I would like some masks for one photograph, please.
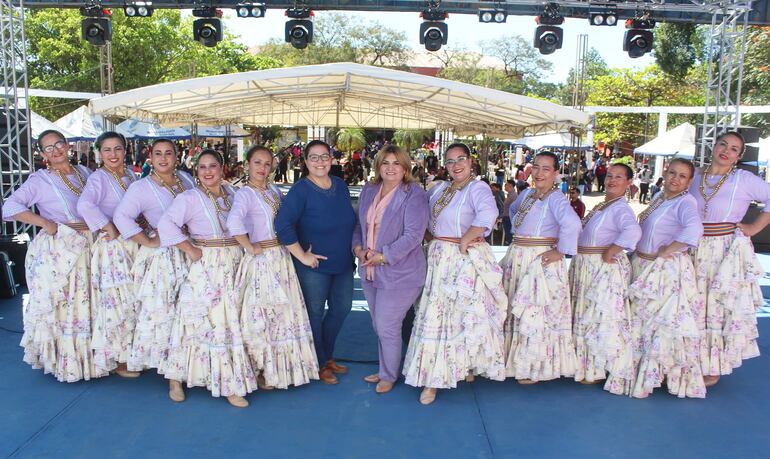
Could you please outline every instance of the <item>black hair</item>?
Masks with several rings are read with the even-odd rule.
[[[245,157],[246,162],[250,161],[252,157],[256,152],[261,151],[267,152],[268,154],[271,158],[272,160],[273,155],[272,151],[268,148],[263,145],[252,145],[247,151]]]
[[[634,176],[634,173],[632,168],[626,164],[620,163],[612,163],[607,167],[616,167],[614,166],[623,167],[625,170],[627,179],[631,180]]]
[[[303,156],[306,160],[311,148],[318,145],[322,145],[327,151],[331,156],[331,149],[330,145],[323,141],[319,140],[311,140],[313,141],[308,142],[304,149],[304,153]]]
[[[175,154],[177,153],[177,149],[176,145],[172,140],[164,138],[158,138],[160,139],[156,139],[151,143],[150,148],[150,152],[152,152],[157,144],[163,143],[167,143],[171,145],[173,150]]]
[[[511,185],[515,187],[516,185],[516,184],[515,180],[509,179],[505,181],[507,182],[506,183]]]
[[[37,143],[38,149],[42,152],[43,147],[41,142],[43,138],[49,135],[56,134],[62,141],[63,139],[66,143],[66,139],[65,137],[60,131],[52,129],[47,129],[49,130],[45,130],[41,133],[39,135],[37,139]]]
[[[733,136],[740,140],[741,144],[741,150],[740,155],[742,156],[745,150],[745,140],[743,136],[738,131],[730,130],[722,133],[715,138],[715,143],[723,138],[727,136]]]
[[[95,141],[95,147],[100,150],[103,142],[109,139],[118,139],[122,144],[125,150],[127,146],[127,142],[124,136],[118,132],[112,131],[106,131],[97,137]]]
[[[196,167],[202,157],[208,155],[213,156],[219,165],[222,166],[224,165],[224,160],[222,156],[218,151],[211,149],[205,149],[198,154],[195,161]]]
[[[554,153],[550,151],[543,151],[536,154],[535,159],[540,156],[547,157],[551,158],[553,161],[555,171],[556,170],[558,170],[560,166],[558,156]]]
[[[669,166],[670,166],[676,163],[682,164],[689,168],[690,172],[690,178],[694,177],[695,167],[692,161],[689,160],[684,158],[675,158],[669,162]]]
[[[471,156],[471,152],[469,147],[465,144],[461,142],[455,142],[446,147],[445,151],[445,155],[451,150],[455,148],[459,148],[462,149],[465,154],[470,157]]]

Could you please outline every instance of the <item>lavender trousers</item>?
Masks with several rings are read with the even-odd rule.
[[[373,327],[378,338],[379,364],[379,378],[384,381],[394,382],[399,378],[402,353],[402,323],[406,314],[421,292],[423,287],[418,287],[395,289],[379,289],[374,287],[371,282],[362,279],[363,292],[367,301],[372,319]]]

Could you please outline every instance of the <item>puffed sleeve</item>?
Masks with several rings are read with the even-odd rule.
[[[742,184],[748,191],[752,200],[763,203],[764,205],[762,212],[770,212],[770,183],[767,183],[758,176],[746,171],[745,170],[742,179],[746,181],[746,184]]]
[[[3,202],[2,209],[2,216],[4,221],[13,221],[15,216],[23,212],[31,210],[31,207],[39,201],[40,197],[38,191],[43,184],[41,180],[36,173],[32,175]]]
[[[633,213],[630,208],[625,207],[614,216],[617,227],[621,230],[618,236],[612,243],[631,251],[635,250],[637,244],[641,238],[642,234],[641,228],[638,223]]]
[[[577,244],[579,235],[582,228],[581,220],[571,206],[568,200],[564,196],[560,194],[553,198],[554,194],[551,194],[552,198],[549,203],[549,209],[555,219],[559,224],[557,249],[561,254],[575,255],[577,252]]]
[[[226,224],[229,233],[233,236],[243,235],[248,233],[245,223],[249,208],[250,208],[256,203],[251,203],[250,196],[254,194],[248,189],[244,187],[235,194],[234,200],[230,211],[229,211]]]
[[[185,192],[177,196],[161,218],[158,225],[158,231],[160,238],[161,246],[166,247],[173,246],[187,240],[189,238],[182,232],[182,228],[190,218],[191,211],[190,198]]]
[[[404,227],[403,234],[390,244],[382,246],[382,253],[388,263],[393,264],[398,263],[406,256],[411,253],[414,248],[420,245],[424,237],[427,227],[429,219],[429,210],[427,194],[414,184],[405,203],[406,209],[404,220]]]
[[[677,218],[683,229],[677,236],[675,240],[693,247],[697,246],[699,241],[703,234],[703,226],[698,212],[696,200],[691,195],[686,195],[681,201],[677,210]]]
[[[290,245],[298,242],[298,238],[296,226],[300,219],[304,210],[305,197],[304,184],[300,181],[290,189],[283,201],[274,221],[274,228],[279,241],[284,245]]]
[[[515,201],[511,205],[509,209],[509,218],[513,219],[522,203],[524,198],[529,193],[534,191],[531,190],[523,190],[522,193],[519,193]]]
[[[109,218],[100,210],[99,204],[104,197],[105,190],[102,181],[99,176],[100,174],[94,173],[89,177],[85,186],[78,200],[77,207],[78,213],[81,215],[91,231],[97,231],[101,229],[110,222]]]
[[[142,211],[140,203],[145,196],[142,195],[142,188],[144,188],[144,183],[140,182],[136,182],[131,184],[115,210],[113,216],[113,222],[120,233],[123,239],[129,239],[142,231],[142,229],[136,222],[136,218],[138,218]]]
[[[487,236],[490,234],[493,227],[499,214],[495,199],[489,186],[482,182],[470,182],[472,187],[469,191],[471,200],[475,213],[471,226],[486,228],[484,235]]]

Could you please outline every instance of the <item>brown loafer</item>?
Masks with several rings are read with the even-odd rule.
[[[319,378],[323,383],[332,385],[334,384],[338,384],[338,380],[331,369],[325,366],[319,373]]]
[[[704,383],[705,387],[711,387],[717,384],[720,379],[720,375],[707,375],[702,379],[704,379]]]
[[[523,385],[531,385],[536,384],[539,382],[529,379],[518,379],[517,382],[518,384]]]
[[[375,390],[377,394],[383,394],[389,392],[393,389],[395,383],[387,381],[381,380],[377,383]]]
[[[368,375],[363,378],[364,381],[368,383],[375,383],[375,384],[380,382],[380,379],[378,373]]]
[[[325,366],[330,369],[336,374],[345,374],[348,372],[348,368],[345,366],[338,364],[335,360],[331,359],[326,362]]]

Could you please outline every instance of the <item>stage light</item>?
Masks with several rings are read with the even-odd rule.
[[[193,16],[198,17],[193,23],[193,39],[208,47],[213,47],[223,39],[223,30],[221,21],[222,11],[213,7],[202,7],[192,10]]]
[[[286,10],[286,16],[292,19],[287,21],[285,27],[285,42],[291,43],[292,46],[297,49],[303,49],[307,47],[309,43],[312,43],[313,37],[313,23],[310,19],[313,15],[312,9],[304,8],[293,8]]]
[[[81,22],[81,30],[82,38],[94,46],[104,46],[107,42],[111,41],[112,34],[111,15],[111,11],[98,5],[85,6],[80,8],[81,15],[86,16]]]
[[[264,4],[238,4],[235,8],[238,16],[242,18],[252,17],[256,18],[260,18],[265,16],[266,8]]]
[[[419,42],[424,45],[426,50],[431,51],[438,51],[442,45],[447,44],[448,36],[448,27],[445,21],[447,13],[443,11],[427,10],[421,13],[423,21],[420,26],[420,38]]]
[[[655,20],[649,17],[649,14],[639,18],[628,19],[625,24],[627,30],[624,36],[623,51],[626,51],[631,58],[638,58],[652,51],[653,47],[654,36],[652,30],[655,26]]]
[[[538,25],[535,32],[534,45],[543,55],[551,54],[562,47],[563,39],[563,30],[557,26],[564,22],[564,18],[559,11],[559,5],[556,3],[550,3],[545,5],[543,13],[534,19]]]
[[[478,14],[479,16],[479,21],[483,23],[505,23],[507,19],[507,12],[500,10],[494,10],[479,10]]]
[[[595,12],[589,13],[589,20],[591,25],[596,26],[613,26],[617,24],[617,13],[613,11],[607,11],[603,12]]]
[[[154,10],[150,3],[133,3],[124,5],[124,12],[125,16],[130,17],[148,17],[152,16]]]

